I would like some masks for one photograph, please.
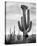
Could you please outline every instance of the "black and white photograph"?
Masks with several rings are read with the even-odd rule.
[[[32,43],[36,43],[36,3],[32,3],[28,2],[30,3],[26,2],[17,2],[9,1],[5,1],[5,44],[23,44]]]

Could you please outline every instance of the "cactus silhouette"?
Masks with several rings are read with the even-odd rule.
[[[23,17],[20,17],[23,18],[23,20],[21,19],[22,21],[20,25],[20,21],[18,21],[18,26],[19,26],[19,28],[23,32],[23,35],[26,35],[28,32],[30,32],[32,26],[32,21],[30,21],[30,14],[29,14],[29,8],[27,12],[27,23],[26,23],[26,9],[28,8],[27,6],[21,5],[21,7],[23,11]],[[24,23],[22,24],[22,23]],[[22,25],[22,26],[21,26]]]

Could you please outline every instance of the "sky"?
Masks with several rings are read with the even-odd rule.
[[[9,34],[10,33],[10,29],[11,27],[11,32],[13,32],[14,28],[15,25],[15,32],[16,30],[15,34],[17,35],[19,31],[20,31],[20,35],[23,35],[23,31],[22,33],[19,29],[18,24],[18,20],[21,21],[21,16],[23,16],[23,11],[22,13],[21,5],[25,5],[28,6],[29,10],[30,8],[30,19],[32,22],[32,28],[30,32],[28,33],[31,34],[33,33],[34,35],[36,32],[36,4],[34,3],[20,2],[6,2],[6,34]]]

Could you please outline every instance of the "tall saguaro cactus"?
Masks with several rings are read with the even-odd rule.
[[[21,5],[21,8],[23,12],[23,17],[21,17],[21,21],[22,21],[20,25],[20,22],[19,20],[18,23],[19,28],[23,33],[23,37],[25,37],[28,32],[30,32],[32,25],[32,21],[30,21],[30,14],[28,9],[27,14],[27,24],[26,21],[26,10],[29,8],[27,6]],[[21,25],[22,24],[22,27]]]

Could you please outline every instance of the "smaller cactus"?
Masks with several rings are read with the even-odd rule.
[[[17,39],[20,40],[21,39],[21,35],[17,35]]]

